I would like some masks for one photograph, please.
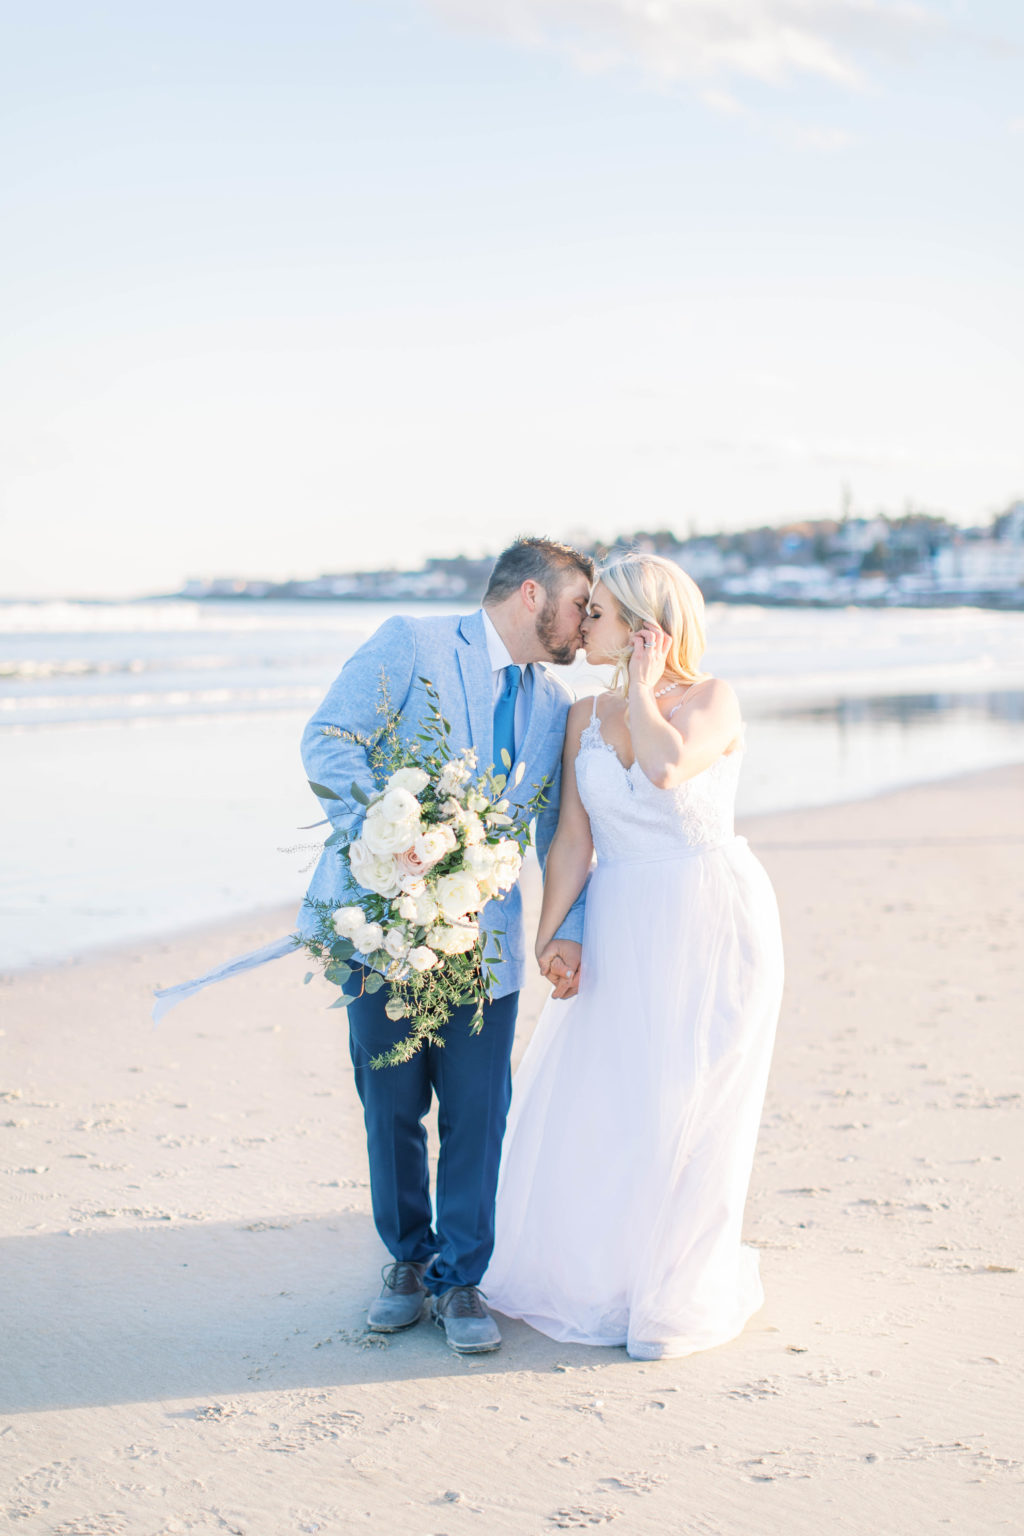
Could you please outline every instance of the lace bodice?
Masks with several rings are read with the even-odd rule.
[[[596,710],[582,734],[575,767],[580,794],[590,819],[598,861],[663,859],[695,848],[718,845],[734,837],[734,807],[742,753],[741,748],[719,758],[704,771],[675,788],[665,790],[652,784],[635,761],[627,770],[613,747],[604,740]]]

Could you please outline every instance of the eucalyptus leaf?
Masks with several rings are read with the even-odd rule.
[[[347,839],[348,834],[345,829],[336,829],[325,841],[323,847],[326,849],[330,848]]]
[[[363,789],[354,781],[351,786],[350,791],[353,799],[357,801],[360,805],[369,806],[369,798]]]
[[[365,976],[364,987],[364,991],[368,994],[375,994],[385,983],[385,978],[379,972],[371,971]]]
[[[354,952],[355,947],[352,940],[345,938],[339,938],[330,945],[330,954],[333,960],[348,960]]]
[[[347,1009],[352,999],[344,993],[340,993],[337,999],[329,1005],[329,1009]]]
[[[353,973],[352,967],[343,962],[333,962],[326,968],[325,975],[328,981],[340,986],[350,979]]]
[[[321,799],[336,800],[341,800],[342,797],[329,788],[309,779],[308,782],[314,793]]]
[[[313,978],[314,972],[307,972],[303,979],[303,985],[310,983]]]
[[[510,770],[512,766],[512,758],[507,748],[502,748],[500,755],[502,762],[507,770]]]

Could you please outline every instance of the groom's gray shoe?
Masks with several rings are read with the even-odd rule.
[[[417,1323],[422,1315],[424,1303],[428,1294],[423,1284],[423,1275],[427,1264],[408,1261],[397,1261],[382,1272],[383,1286],[380,1294],[371,1304],[368,1311],[368,1326],[370,1330],[384,1333],[400,1331]]]
[[[501,1335],[492,1316],[484,1305],[476,1285],[453,1287],[434,1299],[434,1316],[436,1324],[444,1330],[449,1345],[459,1354],[473,1354],[493,1351],[500,1347]]]

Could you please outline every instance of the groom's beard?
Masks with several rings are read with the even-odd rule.
[[[558,605],[557,600],[547,599],[536,621],[536,631],[538,639],[552,662],[558,665],[571,665],[582,644],[582,636],[579,630],[568,640],[557,637]]]

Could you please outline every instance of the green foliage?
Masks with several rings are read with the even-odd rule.
[[[322,799],[340,801],[342,797],[329,788],[308,779],[310,787],[316,796]]]

